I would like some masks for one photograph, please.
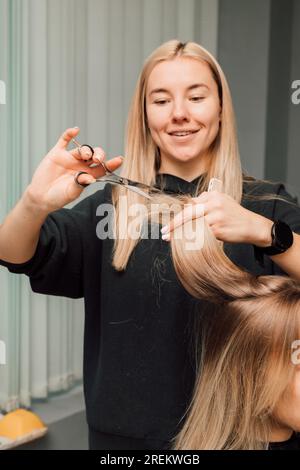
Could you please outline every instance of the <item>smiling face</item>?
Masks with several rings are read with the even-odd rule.
[[[220,116],[221,111],[217,85],[207,64],[194,59],[181,57],[171,60],[164,61],[156,65],[150,74],[146,90],[146,109],[148,124],[152,138],[160,150],[161,158],[160,172],[171,173],[186,179],[191,180],[206,170],[209,156],[209,148],[216,138],[219,130]]]

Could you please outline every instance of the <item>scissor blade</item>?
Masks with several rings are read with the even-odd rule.
[[[139,194],[140,195],[148,199],[151,199],[151,196],[146,192],[142,190],[139,186],[142,183],[132,182],[133,181],[117,176],[119,175],[113,174],[109,174],[102,177],[101,177],[96,180],[98,182],[107,182],[113,184],[119,185]],[[146,185],[142,185],[143,187],[149,189],[150,190],[156,188],[150,188],[152,187]]]
[[[157,187],[153,186],[146,185],[146,184],[131,180],[125,177],[123,177],[111,172],[97,179],[97,181],[102,182],[109,182],[113,184],[118,184],[131,190],[151,200],[151,193],[157,193],[161,192]]]
[[[151,192],[159,192],[159,189],[153,186],[146,185],[146,184],[131,180],[127,178],[123,177],[122,176],[122,180],[123,184],[128,185],[139,188],[139,189]]]
[[[139,194],[144,197],[149,198],[147,199],[151,199],[151,196],[144,191],[139,188],[135,186],[129,185],[124,185],[124,187],[130,190]]]

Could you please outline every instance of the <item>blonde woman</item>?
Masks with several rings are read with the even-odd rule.
[[[133,214],[129,210],[145,203],[145,199],[120,187],[107,186],[68,210],[62,207],[75,200],[84,188],[77,184],[89,184],[104,173],[102,166],[91,168],[91,161],[83,152],[67,151],[67,144],[79,133],[79,129],[69,129],[42,161],[22,197],[0,228],[0,262],[12,272],[28,274],[33,292],[85,299],[84,382],[90,449],[167,449],[182,427],[182,421],[192,397],[196,377],[195,358],[192,338],[195,312],[199,313],[199,302],[181,286],[171,261],[168,234],[144,237],[131,236]],[[282,197],[292,200],[282,184],[255,181],[242,173],[235,130],[234,114],[226,78],[216,60],[198,44],[172,40],[159,47],[146,61],[139,77],[128,118],[125,156],[121,174],[149,185],[155,185],[168,193],[192,195],[195,211],[200,204],[205,204],[205,218],[215,237],[220,241],[231,260],[252,273],[269,275],[284,272],[292,278],[300,279],[300,264],[294,261],[300,257],[300,208],[282,201]],[[282,249],[280,254],[270,255],[255,259],[253,247],[267,249],[272,241],[273,218],[281,221],[273,242]],[[223,192],[208,192],[208,183],[213,176],[223,181]],[[111,206],[113,223],[107,237],[103,236]],[[102,161],[107,157],[100,147],[95,152],[92,162]],[[117,157],[107,163],[113,171],[122,164],[121,159]],[[85,171],[78,178],[74,179],[78,171]],[[129,211],[124,211],[124,200]]]

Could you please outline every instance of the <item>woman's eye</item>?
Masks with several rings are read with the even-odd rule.
[[[205,99],[205,97],[199,96],[194,96],[196,97],[191,97],[190,100],[196,102],[198,102],[204,99]],[[170,100],[157,100],[153,103],[160,105],[163,105],[169,101]]]

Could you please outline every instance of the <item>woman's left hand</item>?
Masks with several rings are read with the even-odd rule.
[[[272,221],[262,216],[243,207],[230,196],[224,193],[217,191],[205,191],[200,196],[191,199],[193,204],[190,204],[174,217],[170,224],[162,228],[161,233],[163,234],[162,238],[166,241],[170,241],[170,235],[175,229],[189,220],[204,216],[214,235],[220,241],[232,243],[247,243],[254,244],[258,246],[270,246],[272,241],[271,234]]]

